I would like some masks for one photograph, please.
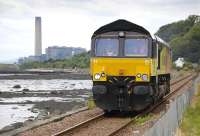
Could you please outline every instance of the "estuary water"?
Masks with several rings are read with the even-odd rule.
[[[53,79],[51,80],[0,80],[0,91],[3,92],[7,91],[5,92],[12,91],[10,92],[16,91],[20,91],[20,90],[25,88],[33,91],[46,90],[67,90],[84,89],[91,89],[92,85],[92,81],[90,80],[77,80],[59,79]],[[16,85],[20,85],[22,87],[17,89],[16,88],[12,88]]]
[[[22,123],[28,120],[34,120],[42,114],[42,116],[46,116],[49,114],[56,112],[60,110],[59,114],[72,109],[77,106],[84,105],[89,96],[90,92],[87,90],[91,90],[92,86],[92,80],[75,80],[63,79],[41,80],[34,80],[30,79],[26,80],[19,80],[0,80],[0,130],[6,127],[11,126],[14,124],[22,122]],[[62,92],[60,93],[51,93],[54,91]],[[16,84],[20,86],[19,88],[15,88]]]

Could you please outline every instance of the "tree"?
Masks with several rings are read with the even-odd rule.
[[[195,62],[199,62],[200,54],[200,21],[199,23],[200,16],[199,16],[194,15],[190,16],[185,20],[180,21],[166,25],[161,27],[156,34],[160,37],[169,42],[172,48],[173,54],[173,59],[175,60],[180,57],[184,57],[186,61]]]

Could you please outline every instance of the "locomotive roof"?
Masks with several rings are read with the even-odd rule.
[[[126,20],[120,19],[118,20],[117,20],[113,22],[103,26],[98,29],[94,32],[92,37],[96,37],[94,36],[101,34],[108,32],[119,31],[121,31],[136,32],[144,34],[151,36],[150,32],[148,31],[144,28],[143,27],[128,21]]]

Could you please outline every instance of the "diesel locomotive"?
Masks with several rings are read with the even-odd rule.
[[[125,20],[118,20],[103,26],[96,30],[93,34],[91,40],[91,49],[90,70],[90,74],[92,78],[93,84],[92,90],[93,94],[94,101],[97,106],[106,111],[111,111],[115,110],[124,111],[140,111],[146,108],[160,99],[170,92],[170,71],[172,58],[171,55],[171,49],[169,45],[157,36],[151,35],[149,31],[144,28],[143,27]]]

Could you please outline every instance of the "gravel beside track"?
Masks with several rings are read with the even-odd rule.
[[[86,120],[98,115],[98,114],[102,113],[102,110],[96,108],[92,110],[88,110],[75,114],[66,117],[60,121],[56,122],[53,122],[43,126],[41,126],[37,128],[27,131],[24,132],[18,135],[19,136],[49,136],[59,132],[60,131],[64,130],[63,129],[71,127]]]
[[[131,120],[130,118],[126,118],[122,117],[121,118],[117,117],[105,117],[100,120],[98,120],[87,126],[82,128],[77,131],[74,131],[76,132],[69,135],[71,136],[108,136],[114,131],[117,129],[118,129],[123,125],[130,121]],[[66,136],[70,134],[65,134],[65,136]]]

